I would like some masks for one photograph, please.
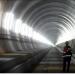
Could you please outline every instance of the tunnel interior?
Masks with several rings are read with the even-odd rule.
[[[10,73],[17,72],[18,73],[22,72],[26,73],[31,72],[44,72],[48,73],[53,72],[63,72],[59,70],[62,70],[62,57],[63,47],[65,46],[64,42],[69,41],[70,46],[72,47],[72,51],[73,55],[72,54],[71,71],[69,72],[74,72],[75,70],[74,66],[75,66],[74,60],[75,60],[75,39],[75,0],[0,0],[0,64],[2,68],[1,67],[0,72],[12,72]],[[9,67],[7,66],[10,64],[11,64]],[[58,68],[57,66],[58,64]]]

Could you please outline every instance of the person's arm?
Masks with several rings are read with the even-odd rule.
[[[63,49],[63,56],[61,57],[67,57],[65,56],[66,54],[66,53]]]
[[[72,48],[71,50],[71,57],[72,55]]]

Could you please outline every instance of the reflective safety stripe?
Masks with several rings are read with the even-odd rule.
[[[61,56],[64,57],[70,57],[72,55],[64,55],[66,56]]]

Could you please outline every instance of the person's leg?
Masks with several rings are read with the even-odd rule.
[[[66,70],[66,59],[64,57],[63,62],[63,72],[67,71]]]
[[[70,58],[67,63],[67,72],[69,72],[70,64]]]

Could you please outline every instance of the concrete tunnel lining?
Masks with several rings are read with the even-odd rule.
[[[74,51],[75,45],[75,38],[74,27],[75,29],[74,23],[75,25],[74,19],[75,21],[75,14],[74,16],[75,10],[75,1],[73,0],[55,0],[40,0],[36,1],[32,0],[0,0],[0,3],[2,3],[2,7],[0,11],[2,11],[2,13],[0,13],[1,16],[0,17],[1,18],[0,21],[0,55],[8,53],[7,56],[5,55],[6,58],[9,59],[8,57],[11,55],[12,58],[14,56],[16,59],[16,55],[12,53],[16,53],[20,55],[17,56],[20,56],[22,59],[21,53],[24,54],[30,55],[31,59],[29,61],[29,56],[27,60],[25,59],[27,63],[26,64],[24,63],[19,65],[19,69],[18,67],[15,71],[15,69],[17,63],[21,63],[21,61],[21,60],[17,62],[14,60],[13,58],[12,62],[16,62],[16,64],[13,64],[12,64],[10,59],[10,62],[11,64],[8,69],[9,71],[9,68],[14,67],[8,72],[27,72],[31,71],[32,64],[37,64],[39,62],[40,62],[39,64],[44,63],[44,64],[48,62],[49,64],[51,63],[55,64],[56,63],[52,62],[56,60],[58,63],[60,59],[59,56],[59,54],[60,52],[62,56],[63,45],[64,47],[64,42],[67,41],[67,38],[66,37],[67,33],[72,34],[67,36],[69,36],[71,37],[69,40],[71,47],[72,45],[73,52],[72,65],[74,65],[75,63],[75,49]],[[50,40],[54,47],[50,46],[52,45],[47,45],[47,42],[45,45],[42,41],[40,42],[35,40],[31,38],[28,38],[28,36],[24,36],[21,34],[20,33],[18,34],[14,32],[15,26],[15,22],[12,29],[11,25],[10,24],[11,29],[9,31],[3,28],[3,24],[2,21],[6,12],[13,12],[16,19],[21,19],[23,23],[25,23],[39,33],[44,34],[44,38],[45,36],[48,40],[49,42]],[[23,67],[24,66],[22,65],[30,67],[28,69],[27,71],[24,70],[22,71]],[[52,52],[54,56],[54,58],[50,52],[50,57],[47,52],[47,51]],[[60,36],[63,35],[65,36],[62,42],[59,42],[63,37]],[[3,67],[2,72],[7,72],[7,71],[6,70],[7,66],[5,69]],[[22,33],[22,25],[20,28]],[[31,62],[30,66],[27,65]],[[3,61],[4,59],[4,55],[3,57],[2,55]],[[52,61],[51,59],[48,59],[52,57]],[[72,38],[71,35],[73,35],[74,35]],[[15,65],[16,65],[15,67],[12,66]],[[36,36],[37,37],[39,38],[40,37]],[[60,50],[58,49],[59,47],[60,49]],[[33,32],[32,35],[33,37]],[[42,40],[42,38],[40,39],[41,40]],[[8,54],[11,53],[10,55]],[[13,32],[12,30],[13,28]],[[65,38],[66,40],[64,40]],[[57,51],[56,49],[57,47]],[[44,52],[45,50],[45,54]],[[25,57],[24,55],[23,57]],[[52,48],[54,49],[51,49]],[[45,57],[46,56],[48,57]],[[58,58],[55,58],[56,57]],[[2,62],[1,63],[2,65]]]

